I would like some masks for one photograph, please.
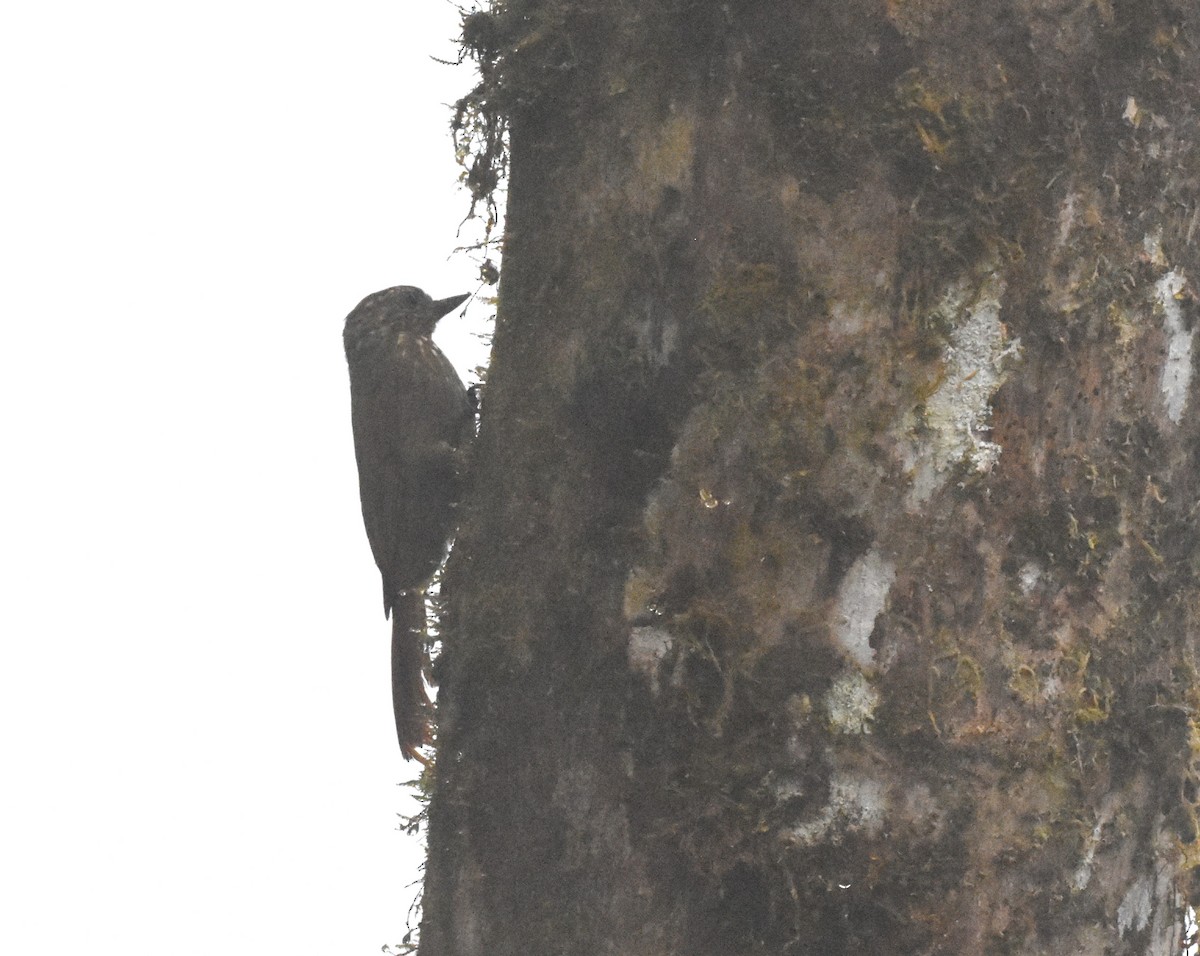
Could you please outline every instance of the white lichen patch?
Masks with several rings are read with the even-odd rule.
[[[1173,827],[1165,826],[1165,819],[1160,813],[1155,822],[1155,831],[1152,852],[1144,862],[1141,874],[1130,884],[1117,909],[1118,937],[1145,932],[1139,952],[1165,956],[1181,953],[1178,937],[1180,906],[1176,881],[1179,849],[1178,838]]]
[[[879,702],[878,692],[862,673],[856,670],[849,670],[837,678],[826,693],[824,701],[827,716],[832,729],[843,734],[861,735],[869,733],[875,710]]]
[[[833,627],[835,638],[849,657],[861,667],[866,668],[873,664],[874,654],[869,641],[877,617],[883,610],[887,596],[896,576],[896,566],[873,547],[853,564],[842,580],[838,590]]]
[[[1018,572],[1018,583],[1023,596],[1028,597],[1033,593],[1041,582],[1044,572],[1039,564],[1031,561],[1024,564]]]
[[[660,689],[659,678],[659,666],[663,658],[669,653],[673,646],[673,636],[662,628],[649,626],[632,627],[627,652],[627,657],[631,669],[640,672],[648,678],[652,694],[657,695]]]
[[[910,506],[923,503],[947,481],[948,469],[966,459],[979,472],[988,472],[1000,458],[1001,446],[982,437],[990,430],[991,398],[1006,378],[1006,361],[1020,354],[1020,339],[1009,339],[1000,317],[1004,281],[993,275],[972,297],[965,283],[957,284],[946,294],[935,315],[952,322],[958,320],[945,351],[942,380],[927,400],[912,452],[913,483],[910,493]]]
[[[1134,96],[1128,96],[1126,100],[1125,107],[1122,118],[1131,125],[1136,127],[1140,125],[1143,117],[1143,111],[1138,104]]]
[[[1077,195],[1073,192],[1069,192],[1059,208],[1057,246],[1062,247],[1068,243],[1077,218]]]
[[[1151,264],[1160,268],[1164,268],[1169,264],[1162,244],[1162,232],[1161,228],[1147,234],[1143,238],[1143,251]]]
[[[1077,893],[1086,888],[1092,877],[1095,855],[1100,842],[1106,820],[1102,818],[1095,825],[1090,835],[1085,841],[1084,852],[1079,864],[1072,878],[1072,887]]]
[[[887,810],[886,792],[881,782],[872,778],[835,771],[829,786],[829,800],[814,819],[804,822],[786,832],[786,837],[796,844],[809,845],[821,842],[837,842],[843,835],[861,830],[874,835],[881,829]]]
[[[1192,375],[1193,332],[1185,326],[1180,297],[1187,282],[1177,270],[1171,269],[1155,284],[1155,296],[1163,317],[1163,328],[1167,341],[1167,352],[1161,375],[1161,389],[1166,414],[1173,424],[1179,424],[1186,406]]]
[[[1123,936],[1128,932],[1138,932],[1146,926],[1152,914],[1152,907],[1154,884],[1151,877],[1143,875],[1129,889],[1119,905],[1117,915],[1119,935]]]

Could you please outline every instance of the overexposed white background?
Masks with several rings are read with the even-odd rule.
[[[476,262],[452,250],[478,233],[455,234],[469,205],[452,158],[448,105],[473,85],[472,69],[437,65],[430,56],[454,59],[459,12],[443,0],[298,4],[265,0],[180,4],[120,0],[13,6],[0,21],[0,277],[3,446],[0,703],[0,952],[21,953],[368,955],[402,939],[420,849],[397,830],[397,814],[413,810],[400,784],[416,775],[399,757],[390,711],[387,628],[358,506],[340,325],[365,294],[396,283],[420,284],[436,298],[478,289]],[[465,321],[449,316],[438,336],[466,378],[487,352],[473,332],[491,310],[475,300]]]

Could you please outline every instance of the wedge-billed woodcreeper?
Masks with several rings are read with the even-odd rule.
[[[425,591],[443,559],[453,530],[458,487],[457,451],[473,433],[473,411],[461,378],[431,338],[437,321],[469,297],[465,294],[435,301],[417,287],[397,286],[369,295],[346,317],[344,343],[350,375],[352,422],[363,517],[370,546],[382,576],[384,611],[392,620],[392,671],[393,703],[398,740],[404,757],[426,762],[418,747],[429,742],[429,700],[424,683]]]

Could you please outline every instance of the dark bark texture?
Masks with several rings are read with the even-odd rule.
[[[473,108],[511,124],[510,191],[497,335],[470,489],[447,575],[438,754],[422,933],[422,956],[653,954],[1176,954],[1196,861],[1198,522],[1200,483],[1193,348],[1200,213],[1200,14],[1191,0],[729,0],[512,0],[474,18],[467,39],[484,67]]]

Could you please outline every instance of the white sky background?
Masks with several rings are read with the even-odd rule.
[[[453,58],[458,12],[442,0],[301,4],[256,0],[189,5],[121,1],[12,6],[0,21],[0,201],[3,445],[8,453],[3,494],[0,706],[3,809],[0,813],[0,951],[11,953],[368,955],[402,939],[418,844],[398,832],[396,814],[411,808],[397,784],[415,775],[399,757],[389,705],[388,629],[359,511],[340,330],[344,316],[365,294],[396,283],[420,284],[436,298],[478,289],[475,262],[452,252],[468,202],[453,164],[448,104],[472,86],[471,68],[449,69],[428,57]],[[449,316],[438,337],[465,376],[487,354],[464,321]],[[475,301],[467,314],[482,321],[491,309]]]

